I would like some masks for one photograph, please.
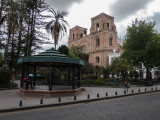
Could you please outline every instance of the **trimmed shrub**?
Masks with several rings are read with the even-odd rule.
[[[108,81],[108,79],[104,79],[98,78],[99,79],[91,80],[82,80],[82,84],[85,85],[106,85],[106,84]]]
[[[11,75],[12,73],[10,69],[3,67],[1,68],[0,69],[0,87],[3,88],[10,87],[11,85]]]
[[[90,80],[94,79],[98,79],[96,78],[98,77],[93,74],[88,74],[88,76],[87,76],[89,80],[92,79]]]
[[[95,80],[95,85],[105,85],[107,81],[107,79],[103,79],[99,78]]]

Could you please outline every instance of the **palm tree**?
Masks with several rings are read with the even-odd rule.
[[[64,18],[68,13],[64,11],[55,11],[55,10],[51,8],[50,11],[53,15],[52,20],[48,22],[48,23],[45,28],[47,32],[52,34],[52,38],[54,39],[55,49],[56,51],[56,46],[58,43],[59,37],[65,36],[63,35],[68,32],[67,31],[66,25],[67,27],[68,25],[67,21],[64,20]]]
[[[4,23],[6,20],[8,35],[8,40],[6,41],[5,54],[5,65],[7,68],[7,64],[8,54],[9,46],[11,43],[11,39],[14,39],[14,36],[19,27],[19,19],[23,19],[24,17],[21,9],[19,9],[19,5],[18,2],[11,0],[12,1],[8,1],[7,0],[6,5],[10,7],[6,8],[6,13],[5,15],[1,17],[0,21],[0,25]]]

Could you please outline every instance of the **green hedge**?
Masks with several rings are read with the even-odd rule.
[[[12,73],[10,69],[3,67],[1,68],[0,69],[0,88],[4,88],[12,86],[11,85],[11,75]]]
[[[104,79],[98,78],[99,79],[91,80],[82,80],[82,84],[85,85],[105,85],[107,83],[108,79]]]

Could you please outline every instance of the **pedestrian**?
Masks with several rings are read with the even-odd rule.
[[[27,85],[27,89],[28,91],[30,85],[31,89],[33,88],[32,85],[31,77],[29,76],[28,75],[26,79]]]
[[[127,92],[128,92],[128,83],[129,82],[125,81],[124,86],[124,91]]]
[[[12,83],[14,83],[15,77],[13,74],[12,79]]]

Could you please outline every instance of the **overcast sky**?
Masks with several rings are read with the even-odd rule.
[[[60,10],[66,10],[69,14],[65,19],[67,20],[70,26],[67,28],[69,29],[77,25],[78,25],[82,27],[88,28],[88,34],[91,26],[91,18],[103,12],[115,18],[115,24],[117,27],[118,36],[122,38],[126,34],[126,30],[127,26],[131,24],[135,19],[136,18],[151,21],[149,20],[153,20],[157,23],[156,24],[155,28],[160,32],[160,9],[159,4],[160,6],[160,0],[109,0],[60,0],[46,0],[46,1],[52,8]],[[60,41],[58,46],[65,44],[67,45],[68,40],[68,36],[66,36]],[[49,46],[45,46],[45,48],[50,46],[48,45]]]

